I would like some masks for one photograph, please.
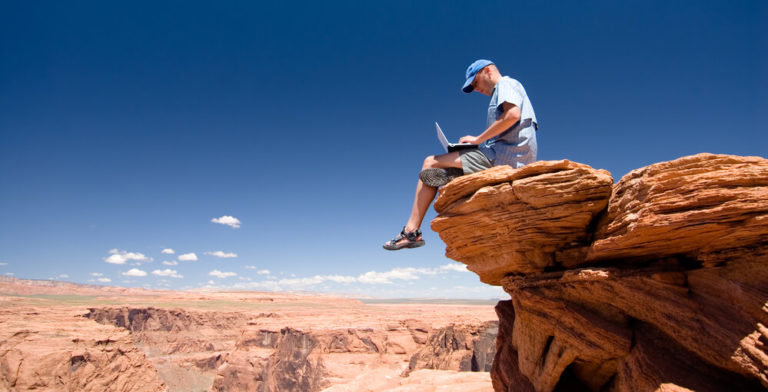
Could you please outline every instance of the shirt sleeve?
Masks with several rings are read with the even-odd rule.
[[[503,78],[499,83],[497,87],[498,92],[497,99],[497,111],[500,112],[503,110],[503,102],[508,102],[517,106],[522,109],[523,100],[523,96],[521,92],[514,81],[510,79]]]

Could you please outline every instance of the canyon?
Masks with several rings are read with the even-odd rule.
[[[0,282],[0,390],[157,391],[359,391],[364,390],[487,391],[492,389],[489,373],[496,350],[495,339],[498,327],[492,304],[440,304],[418,303],[365,304],[357,300],[313,294],[207,291],[162,291],[4,278]]]

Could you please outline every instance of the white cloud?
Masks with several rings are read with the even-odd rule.
[[[112,255],[103,260],[108,263],[121,265],[126,263],[128,260],[143,261],[147,261],[151,260],[141,253],[135,252],[118,251],[117,249],[112,249],[108,252]]]
[[[414,280],[418,279],[423,275],[434,275],[438,273],[439,269],[435,268],[418,268],[409,267],[405,268],[397,268],[384,272],[370,271],[358,276],[338,275],[317,275],[309,277],[297,278],[284,278],[279,280],[255,282],[250,285],[254,288],[262,288],[275,290],[292,289],[305,289],[312,286],[316,286],[328,282],[343,284],[359,283],[368,284],[392,284],[394,280]],[[262,270],[257,273],[265,275],[269,274],[269,270]]]
[[[176,270],[168,269],[164,269],[166,270],[156,270],[152,271],[153,276],[154,275],[161,276],[166,276],[179,279],[183,278],[183,276],[178,274]]]
[[[260,270],[256,273],[266,276],[266,280],[254,282],[245,282],[237,284],[231,287],[240,288],[275,290],[306,290],[318,285],[324,289],[328,289],[327,283],[333,283],[347,285],[357,283],[365,285],[390,285],[402,280],[404,284],[413,285],[415,281],[424,276],[432,276],[446,274],[452,272],[463,272],[467,271],[464,265],[457,263],[449,263],[439,267],[431,268],[401,267],[382,272],[374,271],[368,271],[357,276],[345,275],[317,275],[306,277],[295,277],[295,274],[290,274],[290,278],[279,279],[271,274],[269,270]],[[227,274],[216,270],[211,272],[212,277],[219,274]],[[257,267],[248,264],[247,269],[256,269]],[[280,275],[285,274],[281,271]],[[364,291],[368,289],[360,289]]]
[[[211,222],[220,224],[227,225],[233,228],[239,228],[241,223],[238,219],[232,216],[220,216],[222,217],[212,219]]]
[[[178,262],[176,261],[162,261],[162,264],[165,265],[170,266],[174,266],[178,265]]]
[[[6,262],[0,262],[0,266],[6,266],[9,264]]]
[[[206,252],[203,254],[210,255],[220,258],[236,258],[238,254],[232,253],[226,253],[222,251],[217,251],[213,252]]]
[[[147,275],[148,274],[144,271],[136,268],[133,268],[126,272],[123,272],[122,275],[126,276],[139,277],[143,277]]]
[[[68,274],[67,274],[59,274],[57,278],[65,279],[70,277],[69,276]]]
[[[194,252],[192,252],[190,253],[182,254],[178,256],[178,260],[183,261],[196,261],[199,259],[198,258]]]
[[[233,272],[223,272],[218,270],[214,270],[209,273],[210,276],[212,276],[220,278],[224,278],[236,276],[237,274]]]
[[[98,278],[97,280],[98,282],[107,283],[111,282],[111,279],[109,278]]]
[[[308,286],[313,286],[322,283],[326,280],[324,276],[316,275],[312,277],[299,278],[285,279],[278,280],[277,284],[281,286],[285,286],[293,288],[304,288]]]
[[[338,283],[352,283],[358,280],[354,277],[350,276],[330,275],[328,276],[324,276],[324,279],[330,281]]]
[[[175,251],[173,249],[169,248],[166,248],[162,250],[161,253],[166,254],[175,254]]]
[[[95,273],[90,273],[90,276],[99,277],[103,276],[103,274],[101,273],[93,272]]]
[[[402,280],[412,280],[419,279],[419,275],[433,275],[437,272],[433,269],[406,267],[407,268],[395,268],[389,271],[384,272],[370,271],[360,275],[357,279],[360,283],[375,284],[391,284],[393,279]]]
[[[209,285],[213,285],[216,283],[212,280],[210,280],[206,283]]]
[[[14,274],[15,273],[7,272],[4,274],[8,276],[13,276]]]
[[[441,271],[450,271],[465,272],[469,272],[465,264],[457,263],[448,263],[450,264],[446,264],[439,267]]]

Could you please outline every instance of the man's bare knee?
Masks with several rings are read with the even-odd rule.
[[[435,158],[435,156],[431,155],[433,156],[427,156],[424,161],[422,168],[423,169],[431,168],[436,167],[436,166],[438,162]]]

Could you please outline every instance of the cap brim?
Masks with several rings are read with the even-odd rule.
[[[472,83],[475,77],[475,75],[473,75],[473,76],[467,79],[462,88],[462,91],[465,93],[471,93],[474,89],[474,87],[472,85]]]

